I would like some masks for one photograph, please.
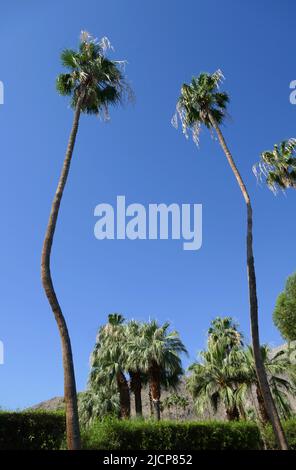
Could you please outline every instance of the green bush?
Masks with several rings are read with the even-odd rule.
[[[0,411],[0,450],[33,450],[42,449],[46,450],[59,449],[65,437],[65,414],[62,412],[45,412],[41,411],[15,412],[10,412]]]
[[[162,421],[158,423],[151,421],[130,421],[107,420],[100,422],[96,422],[87,429],[82,432],[82,441],[84,449],[125,450],[190,450],[223,450],[236,449],[240,450],[257,449],[261,448],[261,441],[259,431],[255,424],[247,422],[182,422]]]
[[[283,421],[283,426],[287,439],[289,446],[290,450],[296,450],[296,419],[294,418],[295,419],[290,419],[284,422]],[[271,449],[275,449],[277,448],[273,432],[271,426],[269,426],[265,429],[264,434],[264,439],[266,442],[268,448]]]

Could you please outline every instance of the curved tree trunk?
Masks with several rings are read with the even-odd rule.
[[[286,439],[279,417],[270,389],[264,365],[261,354],[259,336],[258,313],[258,307],[255,270],[253,252],[253,240],[252,227],[253,223],[252,216],[252,210],[250,198],[241,176],[236,166],[220,129],[213,116],[209,114],[210,121],[217,134],[221,146],[224,152],[242,193],[247,207],[247,263],[249,290],[250,316],[252,340],[253,351],[254,355],[256,372],[264,401],[265,407],[271,422],[275,436],[281,450],[288,450],[288,445]]]
[[[154,414],[158,422],[160,419],[160,397],[161,393],[160,386],[160,373],[158,365],[154,362],[150,367],[148,371],[149,379],[149,386],[150,386],[152,402],[153,406]]]
[[[142,401],[141,392],[142,388],[141,375],[140,371],[130,371],[129,374],[131,379],[130,384],[131,390],[134,394],[135,404],[135,408],[136,416],[138,417],[142,417]]]
[[[50,265],[50,259],[52,246],[60,205],[67,179],[69,171],[79,123],[80,113],[80,106],[81,100],[78,100],[77,106],[74,115],[74,119],[62,170],[55,195],[52,205],[42,251],[41,266],[41,273],[42,283],[56,321],[61,339],[64,376],[64,395],[66,410],[66,421],[67,445],[69,450],[76,450],[80,449],[80,436],[76,388],[73,359],[70,338],[66,322],[64,317],[55,292],[51,276]]]
[[[116,376],[117,384],[119,393],[120,401],[120,417],[123,419],[129,419],[130,417],[130,395],[129,390],[128,383],[125,376],[122,371],[119,371]]]

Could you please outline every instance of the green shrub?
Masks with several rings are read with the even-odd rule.
[[[106,420],[101,422],[97,422],[82,432],[82,440],[84,449],[127,450],[194,450],[259,449],[261,445],[261,441],[258,428],[255,424],[247,422],[184,422],[162,421],[158,423],[151,421],[130,421]]]
[[[65,437],[65,414],[62,412],[44,412],[38,411],[16,412],[10,412],[0,411],[0,450],[24,450],[22,449],[33,450],[42,449],[46,450],[59,449]]]
[[[283,421],[283,426],[287,439],[289,446],[290,450],[296,450],[296,419],[294,418],[295,419],[290,419],[284,422]],[[276,449],[277,447],[274,436],[271,426],[269,426],[265,429],[264,434],[264,438],[269,449]]]

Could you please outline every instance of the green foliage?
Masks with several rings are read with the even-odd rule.
[[[108,109],[110,105],[116,105],[122,102],[127,97],[131,97],[132,93],[125,80],[123,69],[124,62],[111,60],[106,55],[106,51],[111,48],[109,40],[105,37],[98,41],[92,37],[86,32],[82,32],[78,51],[66,48],[61,55],[61,61],[63,66],[69,70],[69,72],[60,74],[57,78],[56,83],[57,92],[64,96],[67,95],[71,96],[71,104],[74,109],[80,99],[80,108],[82,112],[90,114],[103,114],[104,118],[109,118]]]
[[[290,450],[296,450],[296,419],[294,418],[288,420],[284,422],[283,423],[284,430],[286,435]],[[271,426],[270,425],[265,428],[263,432],[264,434],[264,439],[267,444],[268,449],[276,449],[277,447],[275,440],[275,437]]]
[[[64,441],[65,437],[65,414],[61,412],[29,411],[23,412],[12,412],[0,411],[0,450],[36,450],[40,449],[47,450],[59,449]]]
[[[152,364],[156,364],[168,377],[172,376],[174,377],[182,374],[182,366],[180,356],[181,352],[187,354],[187,350],[181,340],[177,331],[169,331],[170,324],[166,321],[163,325],[159,325],[155,320],[151,320],[150,322],[142,324],[138,335],[131,337],[128,342],[128,355],[132,361],[138,361],[139,367],[143,372],[148,372]]]
[[[279,330],[281,334],[286,340],[291,341],[296,340],[296,272],[287,279],[285,289],[278,297],[276,303],[275,309],[273,313],[273,319],[276,326]]]
[[[162,402],[161,404],[162,410],[164,409],[168,409],[169,413],[169,417],[171,418],[171,410],[173,409],[175,413],[175,419],[178,419],[179,413],[181,409],[184,412],[189,405],[189,400],[184,396],[180,395],[176,393],[173,393],[165,398]]]
[[[223,318],[218,317],[212,322],[208,333],[207,350],[200,352],[200,360],[192,364],[189,368],[190,374],[187,380],[187,387],[195,401],[197,411],[202,413],[209,403],[216,413],[219,405],[224,406],[228,419],[238,419],[240,414],[243,418],[247,415],[245,407],[247,395],[254,386],[259,389],[252,347],[248,346],[244,347],[242,335],[238,331],[230,316]],[[261,352],[271,390],[279,412],[282,418],[286,419],[291,416],[291,406],[288,394],[295,393],[294,379],[295,373],[288,353],[283,350],[274,355],[271,349],[266,345],[261,346]]]
[[[189,406],[189,402],[187,398],[176,393],[173,393],[165,398],[162,403],[163,403],[163,407],[168,408],[168,409],[172,407],[179,407],[183,409],[184,409]]]
[[[106,420],[102,422],[96,422],[89,428],[82,433],[83,448],[88,449],[121,450],[177,450],[181,451],[188,450],[205,450],[256,449],[260,448],[261,442],[258,428],[254,423],[240,422],[231,423],[217,422],[182,422],[162,421],[157,423],[153,421],[144,422],[142,421],[130,421]]]
[[[236,347],[240,347],[243,346],[243,335],[238,330],[238,325],[233,321],[232,317],[228,316],[229,317],[218,317],[211,321],[210,327],[208,330],[208,343],[210,348],[211,343],[215,343],[223,341],[229,351]]]
[[[218,125],[222,123],[226,114],[226,110],[229,99],[228,94],[219,90],[219,84],[223,78],[221,70],[218,70],[212,74],[206,73],[202,73],[197,77],[193,77],[190,85],[183,84],[181,88],[181,94],[178,100],[176,108],[176,113],[172,119],[172,123],[176,128],[178,125],[178,116],[180,118],[184,135],[188,138],[188,130],[192,131],[193,140],[198,145],[200,126],[204,125],[208,128],[212,127],[211,117],[215,120]]]
[[[211,343],[211,347],[207,350],[200,353],[200,361],[193,364],[189,367],[190,375],[187,380],[187,388],[195,400],[196,407],[197,411],[202,413],[209,404],[215,413],[220,405],[224,406],[230,420],[231,416],[237,414],[237,409],[243,404],[246,387],[240,376],[240,358],[236,349],[229,351],[227,342],[220,341],[215,343]]]
[[[261,153],[259,164],[258,163],[253,166],[253,171],[255,175],[260,181],[265,177],[266,183],[271,190],[276,193],[278,189],[284,190],[288,188],[296,188],[296,139],[293,138],[287,141],[283,141],[278,144],[274,145],[273,150],[269,151],[265,151]]]
[[[288,352],[285,350],[281,350],[274,354],[268,345],[261,345],[261,353],[264,364],[266,370],[270,388],[276,405],[281,418],[286,419],[291,417],[292,410],[289,398],[289,394],[295,395],[294,374],[295,376],[294,367],[291,362]],[[254,385],[259,387],[257,377],[253,352],[252,348],[249,346],[241,351],[241,362],[239,367],[241,375],[241,380],[247,385],[249,390]]]
[[[110,386],[102,386],[93,388],[89,387],[87,391],[79,394],[78,400],[79,420],[82,425],[88,425],[95,419],[101,419],[107,416],[118,416],[120,411],[119,400],[116,388],[111,383]]]

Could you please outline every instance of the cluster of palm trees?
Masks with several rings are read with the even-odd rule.
[[[43,286],[57,323],[61,339],[64,374],[64,392],[66,407],[67,443],[69,449],[80,449],[80,436],[74,366],[70,338],[65,318],[55,292],[50,269],[51,252],[59,210],[69,172],[80,119],[82,113],[98,115],[109,118],[109,106],[115,106],[132,97],[132,93],[124,75],[123,62],[109,59],[107,55],[110,44],[106,37],[98,41],[84,31],[81,36],[78,50],[66,49],[61,56],[63,66],[69,71],[60,75],[57,80],[57,90],[62,95],[70,96],[74,117],[63,166],[52,205],[42,251],[41,272]],[[266,411],[271,421],[276,438],[281,449],[287,449],[287,443],[270,389],[262,356],[259,337],[256,279],[253,252],[253,237],[252,233],[253,217],[250,197],[221,131],[221,125],[225,118],[229,97],[227,93],[220,91],[219,87],[223,76],[220,70],[212,74],[202,73],[189,84],[184,84],[181,88],[181,95],[177,104],[177,113],[173,120],[174,126],[178,123],[177,114],[180,118],[185,136],[191,129],[194,141],[198,142],[200,127],[203,125],[216,133],[217,137],[241,191],[247,208],[247,241],[246,245],[252,343],[256,373]],[[295,188],[295,141],[291,140],[277,147],[273,152],[262,153],[259,172],[267,177],[267,183],[273,188],[277,185],[284,188],[291,187]],[[150,371],[151,391],[157,404],[159,393],[159,369],[154,362],[149,365],[146,360],[145,369]],[[122,389],[126,386],[122,375],[118,374],[118,381],[122,380]]]
[[[108,322],[99,329],[95,346],[91,356],[91,370],[87,395],[81,400],[80,407],[81,414],[87,418],[101,417],[104,413],[97,402],[102,402],[102,393],[109,394],[107,401],[109,407],[105,404],[104,409],[114,413],[118,412],[119,418],[130,418],[131,412],[131,392],[134,396],[135,412],[137,417],[143,417],[142,402],[142,386],[148,384],[151,414],[159,421],[161,408],[160,400],[162,388],[175,387],[178,383],[183,372],[181,360],[181,353],[188,353],[176,331],[169,331],[169,323],[159,325],[154,319],[146,323],[133,320],[126,322],[122,315],[114,313],[108,316]]]
[[[249,345],[245,346],[243,335],[238,330],[231,317],[221,318],[217,317],[212,323],[208,333],[207,349],[200,353],[200,360],[189,367],[190,374],[187,380],[187,386],[195,401],[197,412],[203,412],[210,404],[215,413],[223,406],[228,420],[246,419],[251,409],[255,410],[259,423],[264,427],[270,420],[264,402],[256,371],[253,350]],[[266,345],[261,346],[261,352],[271,391],[281,418],[286,419],[290,417],[292,412],[289,396],[295,396],[296,391],[295,384],[295,367],[290,360],[290,355],[283,349],[275,353]]]

